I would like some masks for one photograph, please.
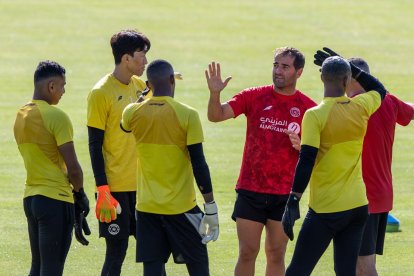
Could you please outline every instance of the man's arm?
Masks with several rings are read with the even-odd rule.
[[[210,96],[208,106],[208,119],[213,122],[218,122],[226,120],[234,117],[234,113],[232,107],[227,103],[220,103],[220,94],[222,90],[226,87],[231,78],[230,76],[223,81],[221,77],[221,69],[219,63],[212,62],[209,66],[208,70],[205,70],[205,74],[209,90],[210,90]]]
[[[302,145],[300,151],[299,160],[295,172],[293,184],[291,193],[286,204],[284,213],[282,217],[282,223],[284,231],[291,241],[294,237],[293,231],[293,227],[296,220],[300,218],[299,202],[303,193],[307,186],[310,179],[318,151],[318,148],[306,145]]]
[[[188,145],[187,147],[189,151],[191,161],[193,169],[193,173],[198,187],[203,196],[205,202],[204,207],[205,214],[200,223],[199,229],[199,233],[203,236],[202,243],[205,244],[211,241],[216,241],[219,235],[219,230],[218,209],[214,199],[209,169],[204,156],[202,145],[201,143],[196,143],[198,144]]]
[[[202,143],[196,143],[198,144],[189,145],[187,146],[190,156],[194,177],[196,181],[198,187],[206,203],[214,201],[213,191],[212,186],[209,168],[206,162],[205,157],[203,151]]]
[[[89,150],[91,161],[93,171],[95,179],[96,185],[97,186],[107,185],[108,183],[105,171],[105,165],[102,150],[103,143],[104,137],[104,130],[88,126],[89,146]]]
[[[306,188],[310,179],[318,151],[318,148],[306,145],[302,145],[299,155],[299,160],[295,172],[293,184],[292,189],[292,193],[293,193],[300,198],[302,194]]]
[[[83,172],[77,158],[73,142],[68,142],[58,147],[58,149],[63,158],[67,168],[69,181],[73,186],[73,188],[75,192],[79,192],[79,190],[83,188]]]
[[[122,209],[120,205],[116,199],[111,195],[105,170],[105,165],[102,150],[103,143],[105,131],[100,129],[91,127],[88,126],[89,144],[89,149],[93,171],[97,188],[97,199],[95,211],[97,219],[98,219],[102,222],[110,223],[111,221],[116,219],[117,215],[121,213]]]

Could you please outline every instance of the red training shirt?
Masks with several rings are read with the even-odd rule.
[[[274,85],[267,86],[256,87],[243,90],[228,101],[236,117],[243,113],[247,118],[247,123],[246,138],[241,169],[236,188],[260,193],[285,195],[290,193],[295,169],[298,159],[299,152],[293,148],[289,138],[283,131],[287,129],[293,130],[300,135],[302,118],[306,110],[317,104],[298,90],[292,95],[288,96],[280,94],[274,91]]]
[[[405,126],[409,124],[413,117],[414,111],[413,107],[401,101],[393,95],[387,94],[378,110],[370,117],[366,134],[364,140],[362,158],[362,169],[363,177],[366,187],[370,213],[378,213],[387,212],[392,209],[393,201],[392,175],[391,171],[392,153],[396,123]]]

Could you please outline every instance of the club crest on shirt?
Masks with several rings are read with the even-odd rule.
[[[301,115],[300,110],[300,109],[296,107],[292,107],[290,110],[291,117],[292,116],[296,118],[300,116]]]

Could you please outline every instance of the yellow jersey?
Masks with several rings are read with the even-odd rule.
[[[23,158],[27,174],[24,194],[24,198],[36,195],[42,195],[54,199],[71,203],[74,203],[72,189],[67,176],[67,169],[58,147],[66,143],[73,141],[73,129],[72,124],[68,116],[60,109],[41,100],[33,100],[22,107],[21,107],[17,114],[14,126],[14,135],[20,152]]]
[[[194,178],[187,145],[197,144],[203,142],[203,133],[201,123],[197,111],[190,107],[176,101],[171,97],[154,97],[139,104],[129,104],[123,112],[122,121],[123,130],[131,131],[135,139],[138,158],[137,166],[138,174],[137,204],[135,208],[139,211],[160,214],[180,214],[196,206],[196,198],[194,186]]]
[[[136,172],[136,151],[132,150],[135,146],[135,140],[133,136],[121,131],[120,124],[123,110],[127,105],[136,101],[146,87],[145,83],[134,75],[128,85],[122,83],[115,78],[112,74],[109,74],[99,80],[90,93],[87,100],[87,126],[97,128],[105,131],[103,146],[103,155],[105,163],[105,170],[109,186],[111,191],[116,192],[136,191],[136,181],[137,177]]]
[[[348,210],[368,204],[365,187],[362,177],[361,164],[361,156],[363,141],[369,117],[377,110],[381,103],[380,95],[376,92],[368,92],[353,98],[349,98],[345,96],[332,98],[324,98],[321,104],[306,111],[302,124],[302,137],[301,144],[319,148],[310,180],[310,194],[309,207],[318,213],[330,213]]]

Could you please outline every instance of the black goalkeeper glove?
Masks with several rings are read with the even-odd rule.
[[[282,223],[284,231],[291,241],[292,240],[294,239],[293,227],[296,220],[300,218],[300,214],[299,205],[300,198],[296,196],[297,195],[291,193],[289,196],[282,219]]]
[[[91,232],[85,217],[88,215],[90,209],[89,206],[89,201],[82,187],[78,192],[73,191],[74,197],[75,220],[74,227],[76,240],[83,245],[88,245],[89,241],[84,237],[83,233],[90,236]]]
[[[339,54],[329,48],[325,47],[323,47],[323,50],[317,50],[317,51],[314,56],[314,64],[318,66],[322,66],[323,62],[329,57],[336,56],[341,57]],[[352,64],[350,64],[351,66],[352,77],[357,80],[362,71],[361,69]]]

